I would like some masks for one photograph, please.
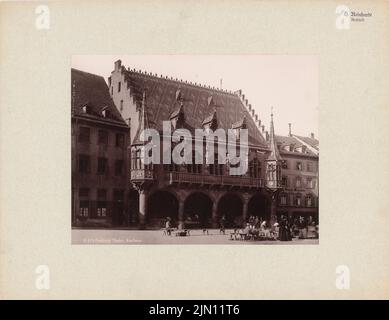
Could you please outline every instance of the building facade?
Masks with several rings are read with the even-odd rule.
[[[128,224],[128,210],[129,187],[128,160],[129,128],[114,105],[109,93],[107,85],[103,77],[74,69],[71,70],[72,90],[71,140],[72,186],[72,227],[108,227],[124,225]]]
[[[209,227],[218,225],[223,218],[228,226],[240,226],[251,216],[256,216],[274,223],[281,214],[312,216],[318,220],[318,143],[317,139],[291,135],[284,137],[275,135],[273,115],[268,131],[241,90],[233,92],[132,69],[126,69],[118,59],[108,80],[109,93],[122,118],[129,124],[129,179],[128,204],[127,213],[129,224],[144,227],[160,227],[168,216],[177,225]],[[154,129],[160,133],[161,145],[167,143],[162,130],[162,121],[169,121],[173,129],[185,129],[192,133],[198,128],[211,129],[232,129],[239,135],[239,129],[248,129],[248,138],[249,148],[247,173],[239,176],[229,175],[230,165],[216,162],[208,165],[204,159],[203,164],[154,164],[144,165],[141,159],[141,150],[144,143],[139,136],[143,129]],[[161,151],[160,158],[164,156]]]
[[[285,214],[294,220],[298,216],[311,217],[317,223],[319,223],[318,207],[319,195],[319,143],[312,133],[310,137],[304,137],[292,134],[291,129],[291,124],[289,124],[289,136],[276,136],[277,144],[283,160],[282,167],[282,189],[278,196],[278,215]]]

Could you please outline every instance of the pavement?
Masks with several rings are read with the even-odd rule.
[[[72,244],[126,244],[130,245],[149,244],[197,244],[238,245],[308,245],[319,244],[319,239],[296,239],[286,242],[275,240],[262,240],[258,241],[250,240],[245,241],[239,240],[230,240],[230,233],[234,231],[227,228],[225,234],[221,234],[218,229],[208,229],[209,234],[203,234],[202,230],[190,230],[190,236],[175,236],[174,233],[170,236],[164,234],[163,230],[139,230],[83,229],[72,229]]]

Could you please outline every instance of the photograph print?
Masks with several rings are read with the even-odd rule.
[[[96,55],[74,55],[72,59],[71,78],[71,210],[72,244],[217,244],[246,245],[319,244],[319,148],[318,125],[318,57],[307,55],[238,55],[234,56],[168,55],[138,55],[118,56]]]

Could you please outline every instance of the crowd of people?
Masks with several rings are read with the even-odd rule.
[[[232,233],[231,238],[232,239],[237,236],[244,239],[259,238],[270,240],[290,241],[294,238],[302,239],[311,238],[318,238],[318,227],[312,216],[306,218],[302,216],[297,217],[293,220],[284,215],[282,215],[272,226],[269,221],[268,221],[258,217],[259,216],[250,216],[248,220],[245,224],[244,228],[240,229],[234,229],[234,233]],[[223,223],[221,223],[221,230],[224,229]]]
[[[288,218],[289,217],[283,215],[280,219],[279,226],[279,239],[282,241],[289,241],[293,238],[305,239],[308,238],[318,238],[318,226],[312,216],[306,218],[302,216],[296,217],[293,220]]]
[[[307,217],[299,216],[293,219],[285,215],[281,215],[272,226],[269,221],[257,216],[250,216],[242,229],[235,228],[231,237],[238,235],[242,238],[246,239],[249,238],[259,238],[284,241],[290,241],[294,238],[302,239],[311,238],[318,238],[318,226],[312,216]],[[227,220],[224,214],[219,221],[219,231],[221,234],[225,234]],[[171,217],[167,217],[165,223],[165,233],[170,236],[173,230]],[[208,235],[208,230],[203,226],[203,233]],[[177,227],[179,230],[184,229],[183,223]]]

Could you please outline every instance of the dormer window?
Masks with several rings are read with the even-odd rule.
[[[102,116],[105,118],[109,118],[110,114],[110,112],[107,108],[106,106],[102,111]]]
[[[245,116],[240,120],[238,121],[233,124],[232,125],[232,129],[233,129],[235,134],[237,138],[237,139],[241,139],[240,138],[241,129],[246,129],[247,127],[246,122],[246,118]]]
[[[216,109],[215,109],[212,115],[211,115],[204,120],[202,124],[204,129],[206,130],[210,130],[209,129],[214,131],[216,130],[218,125],[217,120],[216,113]]]
[[[88,114],[90,113],[90,107],[88,105],[84,105],[82,108],[83,113]]]
[[[171,114],[170,119],[172,126],[174,130],[178,128],[182,127],[185,121],[184,111],[184,107],[182,103],[180,106],[180,107]]]

